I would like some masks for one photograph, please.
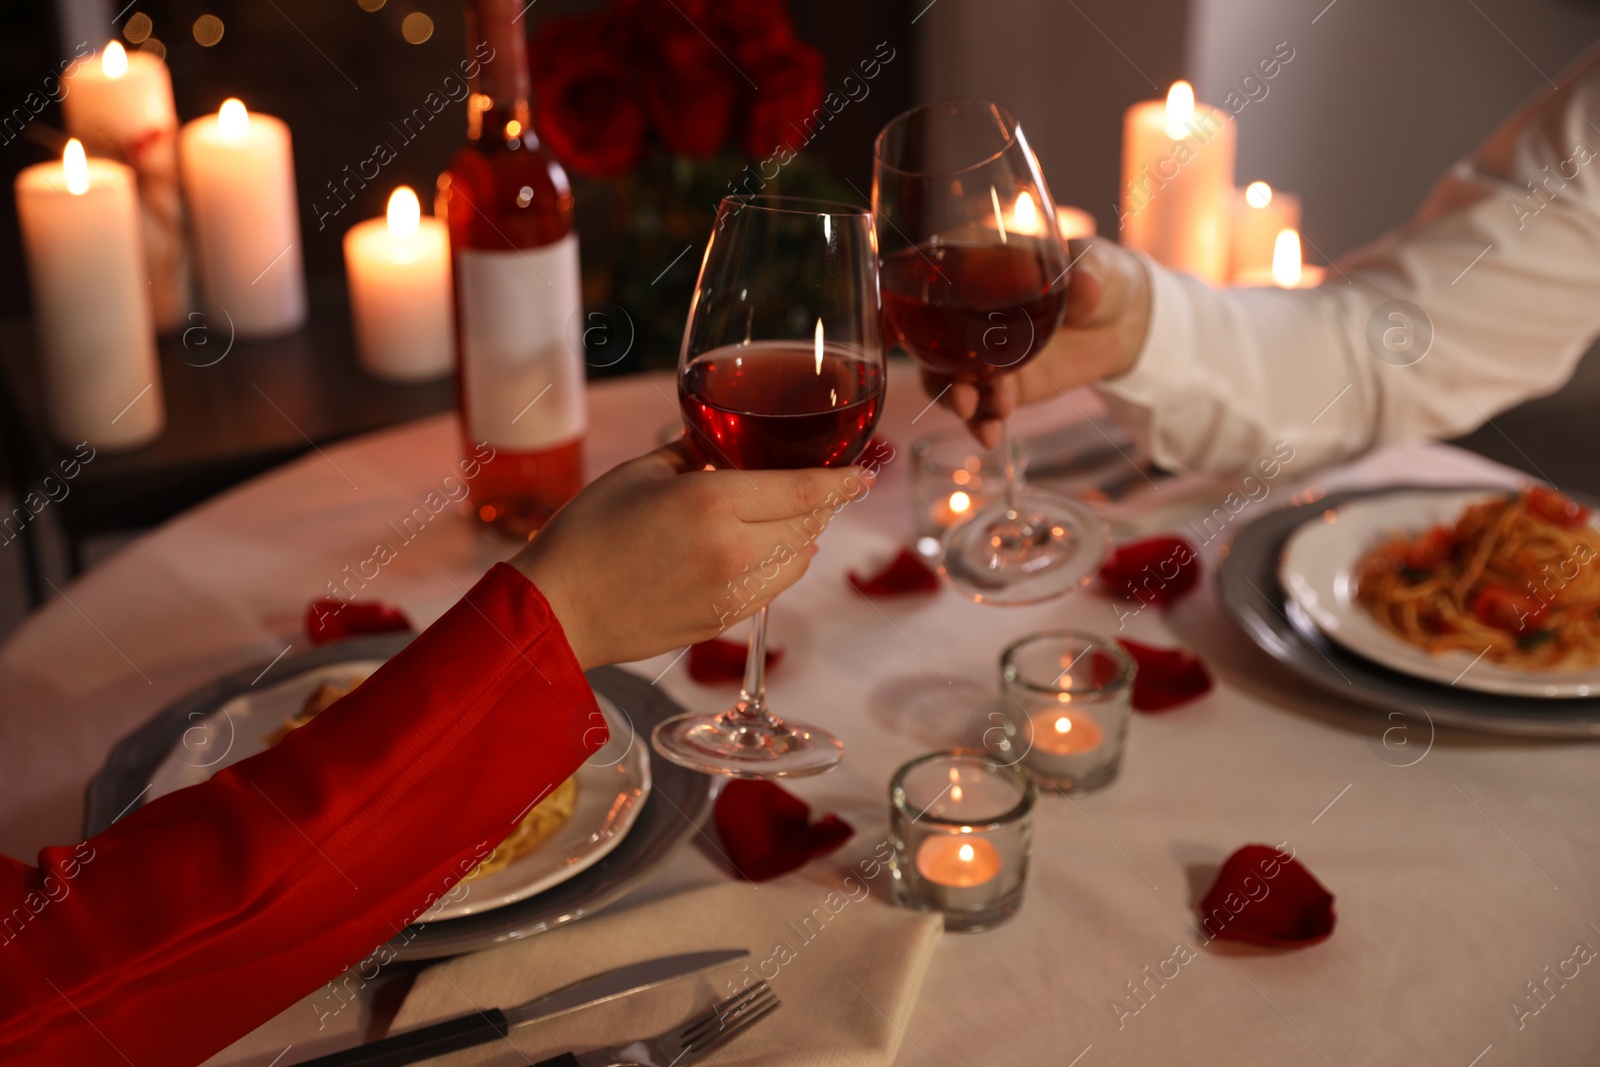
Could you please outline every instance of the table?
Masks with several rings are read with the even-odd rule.
[[[232,340],[230,325],[194,311],[179,334],[161,339],[158,350],[168,422],[164,435],[147,447],[124,453],[101,452],[72,481],[64,498],[47,506],[65,536],[71,573],[81,571],[82,542],[93,536],[150,527],[230,487],[321,445],[452,408],[454,401],[453,378],[417,383],[389,383],[366,374],[357,363],[352,342],[344,282],[341,276],[313,286],[309,294],[311,312],[308,325],[295,333],[267,340]],[[48,428],[39,358],[29,319],[0,323],[0,406],[7,428],[4,445],[18,497],[35,487],[72,451],[54,440]],[[44,599],[35,523],[28,523],[20,536],[32,604]]]
[[[1040,799],[1029,893],[1019,918],[987,934],[945,936],[931,968],[897,1065],[1231,1063],[1316,1064],[1594,1064],[1600,1045],[1600,970],[1585,966],[1518,1029],[1511,1004],[1582,944],[1600,946],[1600,748],[1439,732],[1424,759],[1401,768],[1384,759],[1381,716],[1300,684],[1235,633],[1206,590],[1162,613],[1141,611],[1126,632],[1152,644],[1186,643],[1210,662],[1220,686],[1204,701],[1162,716],[1135,716],[1122,779],[1096,796]],[[451,420],[438,417],[312,453],[180,516],[70,586],[0,648],[0,849],[14,856],[76,838],[83,787],[112,743],[172,699],[221,672],[304,647],[303,607],[452,470],[457,445]],[[793,785],[818,811],[836,811],[858,829],[846,847],[789,878],[823,897],[886,834],[888,776],[910,756],[959,740],[971,712],[995,693],[997,654],[1015,636],[1051,625],[1115,631],[1114,605],[1090,593],[1030,609],[980,608],[949,593],[910,602],[866,602],[846,588],[843,573],[887,558],[909,532],[906,446],[945,417],[924,407],[909,367],[895,364],[882,431],[901,451],[867,498],[846,508],[823,539],[809,575],[773,607],[772,638],[789,653],[770,684],[774,706],[838,732],[848,755],[835,773]],[[1244,842],[1286,843],[1337,896],[1339,928],[1326,944],[1288,953],[1215,943],[1121,1019],[1114,1006],[1181,944],[1198,947],[1192,905],[1220,860]],[[403,551],[367,589],[427,623],[509,546],[482,540],[464,521],[440,519]],[[647,447],[675,416],[670,380],[656,375],[593,387],[590,463],[595,471]],[[215,1058],[217,1064],[287,1063],[360,1034],[374,1001],[371,995],[320,1030],[310,1004],[299,1005]],[[1507,479],[1510,472],[1445,445],[1392,450],[1310,484]],[[1161,527],[1197,511],[1196,486],[1177,483],[1127,505],[1129,529]],[[681,851],[644,895],[657,896],[726,878],[703,847]],[[671,654],[636,666],[690,708],[716,709],[730,694],[693,685]],[[1087,392],[1026,414],[1035,425],[1099,410]],[[1293,465],[1257,509],[1289,499]]]

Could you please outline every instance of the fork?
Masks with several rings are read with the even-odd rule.
[[[759,980],[743,992],[713,1005],[704,1012],[687,1020],[678,1027],[653,1037],[636,1041],[625,1046],[599,1049],[578,1053],[568,1052],[539,1062],[535,1067],[617,1067],[622,1064],[643,1067],[683,1067],[697,1062],[777,1009],[782,1003],[764,980]]]

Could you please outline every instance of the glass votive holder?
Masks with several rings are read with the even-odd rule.
[[[1024,637],[1003,651],[1000,665],[1004,704],[1010,720],[1005,729],[986,732],[984,745],[1001,761],[1020,761],[1043,788],[1069,794],[1084,793],[1108,785],[1119,773],[1131,711],[1131,691],[1137,665],[1116,642],[1091,634],[1071,631],[1050,631]]]
[[[1020,909],[1031,848],[1032,814],[1038,791],[1026,771],[995,760],[977,750],[949,750],[925,755],[899,768],[890,783],[893,874],[896,898],[905,907],[942,912],[947,931],[978,931],[1004,922]]]
[[[912,465],[910,496],[916,528],[916,547],[926,555],[937,556],[942,550],[938,541],[945,531],[966,521],[985,506],[1004,498],[1004,472],[999,451],[984,450],[964,428],[936,432],[914,442],[911,449]],[[1013,439],[1012,445],[1015,468],[1020,479],[1026,467],[1027,457],[1021,445]]]

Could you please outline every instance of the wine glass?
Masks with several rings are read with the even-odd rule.
[[[1054,206],[1036,158],[1013,114],[994,102],[975,99],[937,102],[899,115],[880,132],[875,145],[873,209],[879,247],[885,334],[932,372],[977,384],[1015,370],[1042,350],[1060,323],[1066,307],[1069,259],[1057,230]],[[1110,541],[1107,526],[1091,509],[1077,501],[1019,486],[1009,434],[1003,431],[999,451],[1005,475],[1006,498],[946,532],[940,569],[959,590],[980,603],[1021,604],[1043,601],[1086,584],[1101,564]]]
[[[790,197],[730,197],[721,202],[696,286],[681,351],[678,390],[689,443],[711,466],[741,470],[848,466],[856,461],[867,445],[880,414],[885,385],[880,326],[877,252],[868,209]],[[743,778],[781,778],[821,773],[839,762],[844,747],[836,737],[816,727],[779,720],[766,705],[764,676],[767,610],[763,605],[753,620],[745,676],[738,702],[718,715],[690,713],[662,722],[653,733],[653,745],[666,759],[698,771]],[[753,560],[734,596],[742,600],[759,599],[761,574],[784,564],[782,552],[773,560]]]

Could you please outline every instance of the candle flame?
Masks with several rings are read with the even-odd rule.
[[[243,137],[249,126],[249,115],[243,102],[237,98],[229,98],[222,103],[218,115],[218,131],[225,140],[236,141]]]
[[[1262,181],[1257,181],[1249,184],[1244,193],[1246,202],[1251,208],[1264,209],[1271,203],[1273,196],[1273,190],[1269,184]]]
[[[1285,228],[1278,233],[1275,241],[1271,272],[1274,283],[1280,287],[1293,288],[1299,284],[1302,274],[1302,252],[1298,232],[1291,228]]]
[[[963,491],[956,491],[949,497],[949,509],[956,514],[964,514],[970,510],[972,503],[970,495]]]
[[[78,139],[74,138],[68,141],[63,154],[63,165],[66,185],[68,192],[74,195],[81,195],[87,192],[90,187],[87,160],[83,146]]]
[[[963,797],[963,792],[961,786],[957,785],[953,785],[950,790],[951,801],[959,803]]]
[[[1017,232],[1030,235],[1040,234],[1040,221],[1039,212],[1031,193],[1025,190],[1018,195],[1013,210],[1013,220],[1014,228]]]
[[[111,80],[117,80],[123,77],[128,69],[127,53],[119,41],[112,40],[106,46],[101,55],[101,65],[104,76]]]
[[[1179,80],[1172,85],[1167,96],[1166,105],[1165,124],[1168,137],[1174,140],[1183,140],[1189,136],[1189,127],[1195,111],[1195,99],[1192,86],[1187,81]]]
[[[1069,718],[1064,716],[1057,719],[1054,725],[1055,731],[1059,734],[1065,734],[1071,731],[1073,724]]]
[[[963,843],[958,850],[958,856],[961,861],[969,863],[973,861],[975,857],[975,850],[971,844]]]
[[[816,322],[814,334],[814,346],[816,373],[819,377],[822,372],[824,349],[824,326],[820,316]]]
[[[393,237],[405,239],[415,236],[420,227],[420,202],[415,192],[409,186],[401,186],[395,189],[388,201],[387,210],[387,224],[389,232]]]
[[[520,137],[522,130],[522,125],[520,121],[516,119],[511,119],[506,124],[504,131],[506,140],[515,140]]]

